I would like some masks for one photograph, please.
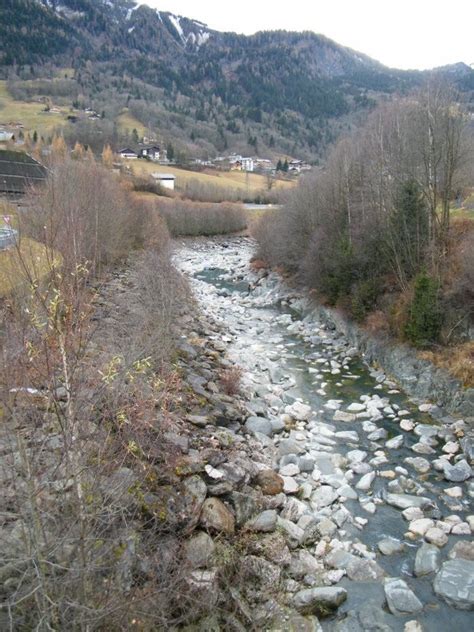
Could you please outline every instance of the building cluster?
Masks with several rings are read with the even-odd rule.
[[[227,156],[218,156],[212,160],[192,159],[191,164],[198,167],[216,169],[223,171],[232,171],[251,172],[269,174],[275,174],[277,170],[277,164],[270,160],[265,158],[253,157],[248,157],[237,154],[232,154]],[[140,145],[137,150],[127,147],[122,149],[118,152],[121,157],[130,160],[141,159],[147,159],[162,164],[169,164],[166,154],[166,150],[160,149],[159,145]],[[286,160],[284,171],[293,174],[298,174],[302,172],[311,170],[311,165],[302,160]]]

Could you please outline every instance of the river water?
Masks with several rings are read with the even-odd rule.
[[[315,468],[288,476],[288,495],[293,494],[293,480],[298,488],[297,496],[305,501],[309,512],[332,521],[326,540],[330,543],[326,551],[319,549],[317,553],[326,566],[337,547],[351,555],[344,563],[331,563],[331,581],[347,589],[348,597],[335,616],[322,622],[325,630],[403,630],[408,621],[417,621],[423,630],[438,631],[471,629],[471,613],[449,604],[434,592],[433,583],[440,566],[452,556],[452,548],[461,541],[471,541],[473,485],[468,480],[457,482],[446,480],[442,466],[451,450],[451,463],[463,458],[459,439],[469,431],[462,423],[449,428],[439,423],[440,414],[433,416],[410,401],[382,371],[368,367],[344,339],[313,320],[305,302],[278,281],[275,275],[264,278],[250,270],[249,263],[255,244],[244,238],[187,241],[177,246],[176,263],[188,275],[201,308],[222,324],[229,357],[244,369],[243,387],[248,399],[249,414],[271,420],[275,430],[271,437],[262,437],[263,445],[270,442],[281,451],[274,468],[285,474],[285,466],[301,463],[302,456],[313,460]],[[411,524],[393,502],[389,503],[390,494],[408,494],[409,501],[421,497],[427,499],[421,513],[410,517],[431,520],[432,541],[447,533],[434,548],[439,549],[437,571],[418,577],[414,575],[415,556],[423,542],[423,536],[408,532]],[[422,609],[395,616],[387,609],[383,578],[378,573],[381,569],[386,577],[401,578],[422,604]],[[310,417],[299,422],[290,430],[281,428],[286,408],[299,401],[312,409]],[[351,579],[345,574],[345,566],[355,555],[367,563],[376,562]],[[320,486],[335,491],[336,499],[332,503],[313,499]],[[377,544],[389,537],[395,551],[382,556]],[[297,455],[280,450],[287,438],[299,446]],[[464,562],[467,574],[472,569],[471,561]]]

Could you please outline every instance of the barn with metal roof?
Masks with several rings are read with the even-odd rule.
[[[11,150],[0,150],[0,195],[4,195],[10,197],[17,197],[25,194],[29,187],[42,183],[46,180],[47,174],[47,169],[32,157],[24,152]]]

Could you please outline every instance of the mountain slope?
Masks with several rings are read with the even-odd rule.
[[[314,158],[322,154],[326,145],[359,114],[367,110],[382,95],[407,91],[422,82],[426,73],[391,70],[370,58],[313,33],[264,32],[249,36],[214,31],[199,22],[137,4],[131,0],[4,0],[0,9],[0,65],[8,76],[23,77],[16,69],[33,65],[36,77],[48,63],[76,69],[77,92],[83,94],[90,105],[107,111],[112,91],[116,96],[117,104],[131,106],[141,122],[163,133],[163,121],[182,119],[176,126],[184,131],[183,143],[209,152],[230,148],[290,153],[295,145],[301,155]],[[474,72],[466,66],[455,66],[443,71],[469,88]]]

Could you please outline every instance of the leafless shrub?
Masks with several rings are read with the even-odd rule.
[[[131,250],[141,246],[150,233],[150,210],[132,197],[126,187],[113,175],[94,163],[67,160],[54,164],[44,189],[32,193],[26,204],[28,210],[21,216],[21,230],[38,241],[47,244],[49,248],[61,253],[63,269],[70,271],[87,262],[93,274],[97,273],[101,266],[114,264],[126,257]]]
[[[219,376],[219,380],[225,393],[230,396],[236,395],[240,392],[241,388],[241,380],[243,373],[240,367],[235,366],[228,369],[222,370]]]
[[[166,221],[170,233],[174,236],[181,235],[196,236],[201,235],[205,236],[237,232],[245,229],[247,224],[245,212],[242,206],[228,203],[216,204],[193,203],[186,201],[175,200],[174,202],[160,205],[159,210]]]
[[[22,250],[17,251],[24,277],[23,291],[8,298],[2,306],[0,371],[1,445],[0,545],[2,590],[1,629],[128,630],[136,625],[144,629],[169,629],[189,620],[192,611],[183,612],[179,600],[187,596],[179,526],[161,512],[175,476],[170,464],[175,448],[167,442],[171,411],[178,406],[182,390],[179,376],[168,363],[182,283],[169,263],[168,234],[162,219],[147,205],[136,205],[116,180],[95,165],[65,164],[53,173],[45,191],[32,198],[28,215],[22,223],[46,245],[46,253],[61,253],[44,261],[49,267],[41,278],[32,272]],[[101,288],[95,274],[106,270],[117,283]],[[131,256],[130,272],[110,267]],[[164,549],[175,553],[163,564]],[[133,254],[134,247],[145,245],[148,250]]]

